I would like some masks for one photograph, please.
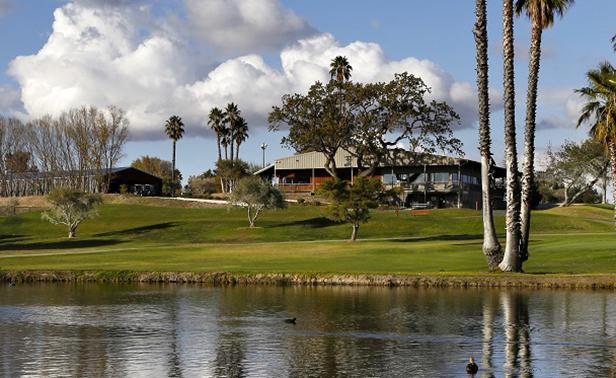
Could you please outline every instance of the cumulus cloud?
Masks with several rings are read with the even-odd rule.
[[[278,0],[185,0],[186,9],[191,26],[198,37],[216,48],[226,52],[240,53],[253,52],[262,49],[279,49],[296,40],[315,33],[315,29],[302,18],[290,10],[282,7]]]
[[[563,88],[550,88],[539,93],[538,100],[539,109],[546,109],[548,114],[540,116],[537,124],[538,128],[543,129],[570,128],[574,128],[583,106],[583,99],[571,89]]]
[[[329,80],[329,63],[336,55],[346,55],[354,67],[353,80],[365,82],[390,80],[396,73],[405,71],[420,77],[432,88],[431,97],[451,104],[462,117],[462,127],[472,127],[476,120],[476,94],[472,84],[458,81],[432,61],[410,58],[390,61],[378,44],[359,41],[342,46],[331,34],[325,33],[302,39],[282,50],[280,54],[280,68],[269,65],[259,54],[249,54],[229,59],[215,66],[206,75],[202,74],[204,64],[191,53],[189,42],[170,32],[163,22],[157,23],[143,6],[95,8],[89,0],[88,6],[75,1],[55,10],[53,30],[46,44],[34,55],[17,57],[11,64],[9,71],[21,85],[21,98],[28,113],[32,116],[55,114],[72,107],[90,105],[102,107],[114,104],[125,109],[131,122],[131,130],[133,138],[164,138],[161,125],[172,113],[184,117],[189,134],[208,132],[204,126],[207,115],[212,106],[223,106],[230,101],[237,102],[252,127],[265,127],[268,113],[284,93],[304,92],[317,80]],[[491,90],[493,110],[501,106],[500,94]],[[150,28],[144,33],[144,25]]]
[[[0,85],[0,114],[10,117],[25,118],[25,114],[21,103],[19,90],[13,87],[4,85]]]

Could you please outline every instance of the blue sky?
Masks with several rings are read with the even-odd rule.
[[[436,97],[452,103],[466,119],[455,134],[462,139],[467,157],[477,158],[476,125],[473,118],[474,80],[475,47],[471,31],[474,23],[473,1],[375,1],[257,0],[249,10],[241,0],[183,0],[161,1],[117,0],[78,0],[73,2],[45,0],[18,1],[0,0],[0,66],[0,112],[25,118],[60,112],[70,107],[90,104],[102,107],[113,103],[128,111],[131,118],[132,140],[127,146],[123,165],[144,154],[170,158],[170,143],[162,137],[162,124],[166,116],[177,112],[188,124],[186,137],[179,142],[178,164],[185,177],[212,168],[216,155],[215,142],[203,126],[208,108],[234,100],[248,117],[252,135],[242,148],[243,159],[261,162],[261,142],[269,143],[268,159],[293,153],[278,146],[282,134],[267,133],[264,118],[283,92],[301,90],[324,74],[328,54],[340,52],[349,56],[357,79],[363,81],[386,79],[396,68],[425,72],[442,85],[435,92]],[[544,33],[537,138],[539,153],[549,144],[557,145],[566,139],[581,140],[586,132],[573,128],[579,101],[572,90],[585,84],[584,72],[603,60],[615,60],[608,38],[616,32],[613,16],[616,12],[616,2],[605,0],[577,2],[562,19]],[[488,1],[491,69],[490,86],[494,91],[493,135],[496,160],[502,161],[502,110],[497,106],[502,82],[501,35],[501,5],[499,1]],[[529,25],[524,17],[516,19],[517,120],[520,137],[522,133],[526,84]],[[467,89],[456,96],[456,89]]]

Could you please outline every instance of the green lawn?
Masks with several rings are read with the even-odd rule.
[[[63,237],[66,230],[42,221],[39,212],[0,219],[0,269],[12,270],[211,271],[258,273],[334,273],[471,274],[485,272],[485,262],[481,253],[481,212],[465,209],[436,210],[426,216],[411,216],[408,212],[374,211],[371,221],[360,229],[360,239],[398,238],[393,240],[366,240],[353,243],[344,241],[351,233],[348,225],[334,223],[326,219],[326,207],[294,206],[284,210],[266,212],[255,230],[246,228],[245,212],[241,209],[213,208],[184,208],[167,206],[123,205],[102,205],[98,217],[85,223],[78,231],[78,239],[69,241]],[[568,209],[555,209],[533,212],[531,256],[524,270],[533,273],[616,273],[616,234],[611,223],[612,212],[608,207],[576,206]],[[503,220],[500,214],[497,218],[497,229],[503,230]]]

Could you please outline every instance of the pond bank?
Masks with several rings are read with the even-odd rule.
[[[358,286],[421,287],[450,287],[536,288],[571,289],[616,289],[616,275],[557,275],[511,274],[459,275],[387,275],[365,274],[301,274],[279,273],[260,274],[252,273],[179,272],[100,271],[16,271],[0,270],[0,281],[17,283],[32,282],[81,282],[136,283],[193,283],[223,286],[238,285],[276,285],[333,286],[337,285]]]

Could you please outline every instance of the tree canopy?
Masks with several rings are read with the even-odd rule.
[[[559,148],[556,151],[548,150],[546,166],[546,173],[553,181],[554,185],[561,185],[564,189],[564,198],[560,206],[567,206],[573,203],[586,192],[591,189],[606,175],[610,162],[602,145],[594,139],[588,139],[581,143],[576,143],[571,141],[567,141]]]
[[[407,73],[395,74],[392,81],[365,84],[361,83],[330,81],[327,85],[317,81],[305,95],[301,94],[283,95],[281,106],[275,106],[269,116],[270,130],[278,130],[283,126],[289,126],[289,133],[281,142],[299,152],[318,151],[326,156],[326,170],[334,178],[338,177],[334,157],[341,148],[357,159],[361,176],[370,175],[379,164],[389,162],[403,156],[408,159],[408,154],[401,153],[407,149],[414,152],[433,153],[439,150],[456,153],[460,153],[461,141],[453,136],[452,126],[459,121],[459,117],[451,107],[444,102],[426,100],[430,90],[421,79]]]
[[[339,221],[350,223],[352,227],[351,241],[356,240],[360,224],[368,221],[370,217],[370,209],[378,207],[378,201],[379,197],[383,191],[381,181],[375,178],[359,177],[351,184],[344,180],[335,179],[324,182],[321,188],[321,193],[333,202],[329,208],[332,218]]]
[[[53,224],[59,224],[67,226],[68,230],[68,237],[71,238],[75,237],[77,228],[82,222],[94,216],[96,206],[103,202],[100,194],[89,194],[77,190],[66,188],[56,188],[50,192],[46,200],[51,204],[51,208],[42,214],[43,219],[50,221]]]
[[[246,207],[249,224],[251,228],[255,227],[257,218],[264,209],[277,208],[284,208],[286,205],[282,193],[269,182],[263,180],[256,176],[246,176],[239,181],[234,189],[231,198],[233,204]]]

